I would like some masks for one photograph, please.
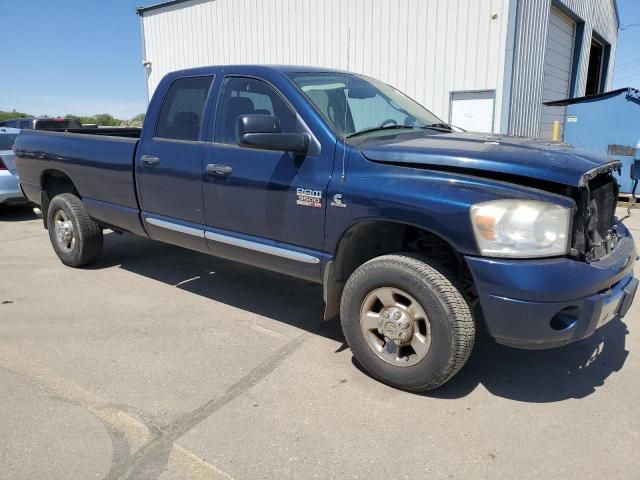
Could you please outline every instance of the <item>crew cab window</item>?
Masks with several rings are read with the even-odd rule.
[[[159,138],[180,140],[195,141],[199,139],[205,105],[213,76],[198,76],[181,78],[173,82],[168,91],[163,102],[156,126],[155,137]]]
[[[224,82],[216,119],[215,136],[216,142],[226,144],[237,144],[236,122],[239,116],[249,114],[258,114],[275,116],[279,119],[282,131],[286,133],[296,133],[296,115],[275,90],[265,82],[253,78],[237,77],[227,77]]]

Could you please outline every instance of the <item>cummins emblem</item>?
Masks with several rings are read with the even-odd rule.
[[[342,202],[342,194],[335,194],[331,203],[332,206],[345,208],[347,205]]]
[[[322,208],[322,191],[303,188],[297,188],[297,197],[296,204],[298,205],[311,207],[316,208]]]

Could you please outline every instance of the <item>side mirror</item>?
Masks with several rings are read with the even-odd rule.
[[[279,118],[269,115],[250,114],[238,116],[237,127],[238,145],[250,148],[284,151],[300,154],[308,154],[310,143],[310,138],[308,134],[304,133],[282,133]]]

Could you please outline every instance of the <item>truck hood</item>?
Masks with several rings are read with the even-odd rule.
[[[598,174],[621,168],[620,162],[596,151],[563,144],[555,144],[534,139],[472,133],[450,133],[424,136],[423,134],[400,135],[391,140],[387,137],[369,140],[359,144],[358,148],[366,158],[373,161],[411,166],[422,165],[436,169],[475,170],[527,177],[572,186],[581,186]]]

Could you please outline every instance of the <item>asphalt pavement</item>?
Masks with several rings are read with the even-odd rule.
[[[106,234],[104,254],[96,265],[79,270],[63,266],[54,254],[40,219],[30,209],[1,209],[0,216],[0,479],[287,479],[291,478],[398,479],[640,479],[640,299],[635,302],[626,318],[609,323],[588,339],[563,348],[543,351],[523,351],[500,346],[485,337],[479,338],[467,366],[447,385],[426,395],[401,392],[376,382],[360,370],[346,347],[338,322],[323,322],[322,288],[314,284],[129,235]],[[626,222],[640,240],[640,210]]]

